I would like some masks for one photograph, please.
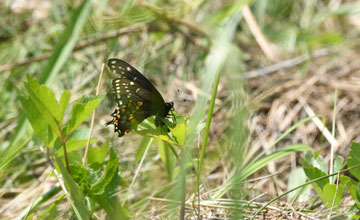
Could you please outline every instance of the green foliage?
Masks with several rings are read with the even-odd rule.
[[[29,76],[28,75],[28,80],[25,84],[27,94],[23,94],[20,98],[21,103],[33,128],[35,133],[40,136],[42,140],[47,146],[52,147],[56,138],[65,139],[63,138],[69,139],[69,145],[71,146],[71,150],[74,150],[85,145],[87,136],[82,133],[82,137],[80,139],[79,134],[80,130],[73,134],[74,130],[87,118],[100,102],[103,96],[95,96],[90,98],[86,98],[83,102],[74,104],[72,110],[72,114],[68,122],[63,125],[63,120],[66,107],[70,97],[70,93],[66,91],[63,93],[60,99],[60,106],[58,103],[53,92],[44,85],[41,85]],[[63,128],[66,128],[64,133]]]
[[[299,167],[297,168],[292,170],[289,179],[287,187],[288,190],[290,190],[301,185],[305,184],[307,178],[303,168]],[[295,200],[299,202],[303,202],[308,201],[311,197],[311,189],[310,185],[308,185],[301,189],[291,192],[287,195],[287,200],[290,201]]]
[[[351,147],[351,148],[349,156],[346,161],[348,166],[350,167],[354,166],[358,164],[360,164],[360,143],[354,142],[352,142]],[[358,180],[360,180],[360,168],[358,167],[356,168],[351,170],[350,173]]]
[[[336,207],[340,205],[342,196],[343,189],[346,188],[350,193],[355,202],[357,207],[359,208],[359,185],[360,169],[356,167],[350,170],[350,172],[357,180],[357,181],[347,176],[339,176],[342,185],[334,184],[335,179],[322,179],[317,181],[312,184],[314,188],[323,202],[328,208],[334,206]],[[316,154],[313,156],[307,153],[302,159],[302,164],[305,172],[307,176],[310,180],[314,180],[318,178],[323,177],[328,175],[328,168],[323,158]],[[348,167],[356,166],[360,164],[360,150],[360,143],[352,142],[350,154],[346,161]],[[335,159],[334,165],[334,173],[339,172],[343,166],[344,159],[340,156]],[[334,182],[329,184],[329,180]]]
[[[172,180],[174,174],[174,170],[176,166],[176,158],[174,154],[171,150],[169,146],[164,143],[163,141],[159,141],[158,148],[160,157],[165,167],[166,172],[168,176],[168,180]]]
[[[43,72],[40,76],[39,81],[41,83],[47,83],[45,84],[51,83],[54,78],[59,72],[61,68],[69,57],[79,37],[85,23],[88,19],[88,15],[90,14],[92,5],[93,4],[92,0],[84,0],[80,6],[75,10],[69,23],[68,23],[67,27],[60,38],[60,42],[57,45],[48,63]]]
[[[12,3],[0,3],[0,73],[1,130],[0,167],[1,183],[6,183],[2,190],[14,186],[23,189],[24,179],[32,179],[24,185],[33,186],[40,171],[47,166],[42,153],[37,149],[39,145],[46,147],[56,162],[59,182],[63,181],[68,192],[67,197],[73,212],[64,209],[64,194],[41,194],[18,218],[37,218],[44,219],[67,218],[91,219],[106,214],[108,219],[148,218],[147,214],[155,203],[147,198],[154,197],[177,200],[163,210],[170,214],[163,219],[178,218],[179,202],[183,204],[187,196],[200,189],[204,189],[211,200],[225,195],[233,199],[237,198],[235,191],[241,192],[244,181],[272,162],[296,152],[313,151],[310,146],[300,144],[287,146],[275,149],[275,146],[283,146],[284,138],[301,124],[314,118],[308,118],[298,122],[258,155],[254,152],[249,162],[245,161],[253,133],[247,131],[248,117],[259,109],[258,100],[247,100],[247,93],[254,92],[253,87],[247,88],[242,73],[269,64],[258,46],[246,20],[241,18],[243,6],[249,4],[261,29],[280,59],[287,59],[287,54],[300,54],[311,52],[312,48],[337,46],[340,51],[343,45],[357,45],[356,19],[360,6],[357,2],[344,2],[337,4],[318,4],[313,1],[251,1],[226,1],[215,4],[210,1],[101,1],[85,0],[77,7],[74,2],[52,2],[49,16],[38,20],[32,10],[13,13]],[[187,83],[195,82],[197,88],[186,87],[197,96],[195,113],[188,117],[178,116],[164,121],[166,126],[157,128],[152,117],[137,126],[137,135],[130,135],[120,140],[103,126],[111,104],[106,101],[99,106],[103,96],[92,96],[84,99],[78,98],[93,91],[96,85],[95,73],[110,55],[142,64],[144,69],[158,85],[167,85],[175,78]],[[350,171],[353,177],[340,176],[341,185],[336,186],[336,178],[324,178],[312,184],[326,207],[339,204],[344,189],[348,190],[356,204],[351,211],[358,212],[360,205],[360,167]],[[303,167],[293,171],[288,190],[305,183],[305,178],[312,180],[328,175],[328,167],[322,156],[306,154],[302,160]],[[353,143],[349,158],[336,157],[332,171],[338,172],[345,166],[351,167],[360,163],[359,143]],[[96,139],[91,138],[86,167],[82,162],[82,150],[87,143],[90,130],[86,122],[90,114],[98,107],[93,137],[100,137],[100,145]],[[133,190],[119,189],[133,173],[141,158],[145,158],[143,167],[139,165],[139,177],[135,182]],[[207,175],[221,171],[230,173],[220,181],[209,181]],[[266,85],[273,80],[261,82],[255,93],[262,92],[268,96]],[[198,158],[198,136],[203,137],[202,158]],[[105,75],[101,90],[108,92],[109,75]],[[138,30],[126,32],[124,36],[118,35],[124,28],[131,28],[134,23]],[[299,190],[288,197],[301,199],[305,189]],[[217,118],[225,115],[224,120],[231,118],[224,128]],[[125,156],[119,161],[112,145]],[[4,194],[4,200],[17,194],[15,190]],[[259,105],[268,105],[273,101],[267,97]],[[311,60],[301,67],[308,72]],[[197,168],[197,162],[204,168],[200,173]],[[2,71],[6,64],[10,64],[10,70]],[[196,172],[197,185],[189,184],[196,182],[192,172]],[[29,77],[23,88],[20,82]],[[22,60],[31,61],[26,64],[18,65]],[[181,154],[180,160],[176,159],[175,153]],[[232,218],[238,220],[240,211]],[[56,192],[60,191],[60,186],[56,185]],[[217,155],[215,160],[208,155]],[[71,175],[66,169],[69,164]],[[214,129],[217,136],[211,136]]]
[[[97,147],[89,149],[89,167],[84,167],[81,163],[81,155],[76,151],[86,146],[89,129],[80,129],[78,128],[98,105],[104,96],[96,96],[84,98],[81,102],[75,103],[72,107],[71,115],[68,121],[63,123],[64,115],[70,99],[70,93],[66,91],[61,95],[59,105],[56,99],[54,93],[44,85],[40,85],[28,75],[28,82],[24,82],[27,93],[21,96],[21,102],[23,106],[35,133],[39,135],[46,146],[53,147],[58,150],[55,157],[60,156],[64,156],[70,158],[71,164],[71,175],[66,170],[61,159],[56,158],[56,165],[58,172],[62,174],[63,180],[69,195],[65,193],[78,219],[89,219],[97,204],[106,211],[108,216],[113,219],[130,219],[129,212],[122,206],[114,195],[121,180],[118,167],[118,158],[114,150],[110,147],[110,156],[103,171],[102,168],[109,150],[107,142],[101,147]],[[65,142],[68,155],[60,147],[65,148]],[[53,208],[45,212],[51,214]],[[89,143],[94,143],[97,141],[93,139]]]
[[[62,174],[63,180],[68,191],[69,195],[66,192],[65,195],[70,203],[78,219],[89,219],[89,213],[86,207],[86,203],[85,198],[82,192],[77,184],[65,168],[62,161],[56,158],[56,162],[57,168],[60,172]]]
[[[155,117],[150,117],[145,120],[141,123],[137,125],[137,124],[132,126],[135,127],[135,131],[139,134],[144,136],[148,136],[160,139],[168,143],[176,145],[180,147],[184,145],[185,138],[187,134],[188,130],[187,119],[185,116],[181,116],[173,110],[173,117],[172,121],[167,119],[164,121],[165,125],[160,127],[155,126]]]
[[[341,182],[350,193],[352,197],[356,204],[357,210],[360,210],[360,171],[359,166],[355,168],[350,170],[350,173],[357,179],[355,180],[347,176],[341,176],[340,178]],[[352,167],[360,164],[360,143],[354,142],[352,142],[351,147],[350,154],[346,161],[348,167]]]
[[[323,179],[319,180],[312,184],[314,188],[322,200],[324,204],[329,208],[333,206],[338,207],[341,202],[343,187],[340,185],[329,183],[330,178],[328,179]],[[311,154],[307,153],[302,159],[303,168],[308,178],[312,180],[328,175],[328,167],[325,162],[323,158],[315,153],[314,158]],[[338,170],[341,165],[342,159],[338,158],[336,160],[336,169]]]

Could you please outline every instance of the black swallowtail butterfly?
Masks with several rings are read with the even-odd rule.
[[[105,124],[107,125],[114,124],[114,133],[118,133],[118,136],[121,137],[130,132],[134,123],[137,124],[141,122],[145,119],[151,116],[155,116],[155,125],[159,126],[164,124],[163,121],[165,117],[169,116],[169,112],[173,109],[173,102],[166,103],[161,95],[151,82],[131,65],[124,61],[116,58],[112,58],[107,61],[107,64],[112,73],[119,75],[119,77],[112,80],[113,95],[118,106],[112,114],[113,119]]]

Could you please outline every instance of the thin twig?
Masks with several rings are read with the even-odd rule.
[[[129,27],[120,29],[120,30],[103,35],[96,39],[86,40],[82,41],[75,45],[73,51],[79,50],[84,48],[98,43],[106,40],[118,37],[122,35],[138,31],[141,29],[142,25],[136,25]],[[50,58],[52,54],[53,53],[47,53],[36,57],[32,57],[23,61],[11,64],[5,64],[0,66],[0,72],[10,70],[14,68],[22,66],[36,62],[45,60]]]
[[[320,49],[315,51],[310,55],[302,55],[288,60],[282,61],[270,66],[263,68],[247,72],[241,77],[246,78],[254,78],[269,74],[285,68],[289,68],[304,62],[312,58],[316,58],[328,55],[330,53],[328,49]]]
[[[253,34],[257,42],[267,58],[272,61],[275,61],[275,55],[267,39],[261,30],[254,17],[249,6],[248,5],[243,8],[243,14],[244,18],[246,21],[252,34]]]
[[[88,137],[87,144],[85,150],[85,151],[82,162],[84,166],[86,165],[88,150],[90,143],[92,133],[93,129],[94,122],[95,118],[95,109],[92,114],[91,122],[90,127],[90,129]],[[102,80],[102,78],[105,66],[103,62],[101,69],[99,78],[98,83],[96,90],[96,95],[98,95],[99,94]]]
[[[319,118],[313,116],[315,116],[316,115],[309,105],[306,103],[305,99],[300,96],[298,99],[299,102],[303,107],[305,111],[309,117],[314,117],[312,120],[322,133],[327,140],[328,140],[332,147],[333,145],[336,152],[336,149],[339,145],[338,141],[335,138],[330,132],[324,125],[320,120]]]

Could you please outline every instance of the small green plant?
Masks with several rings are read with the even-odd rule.
[[[336,159],[334,165],[334,173],[340,172],[344,166],[350,167],[356,167],[348,171],[351,173],[354,178],[344,175],[338,175],[338,179],[341,184],[339,182],[335,182],[336,178],[324,178],[312,183],[312,185],[322,201],[325,206],[329,208],[336,207],[340,206],[343,193],[344,189],[347,189],[355,202],[355,205],[353,206],[353,210],[360,211],[360,168],[355,166],[357,166],[360,164],[360,144],[354,141],[351,145],[351,150],[348,158],[347,158],[345,164],[343,158],[339,156]],[[313,156],[308,153],[302,159],[303,168],[307,177],[311,180],[313,180],[329,175],[328,171],[328,167],[324,160],[321,156],[316,153],[315,152]],[[359,218],[360,216],[356,214],[351,218]]]
[[[35,133],[40,138],[35,139],[38,144],[46,147],[47,151],[47,155],[50,163],[55,165],[55,174],[61,184],[58,188],[62,186],[62,189],[72,207],[75,214],[78,219],[88,219],[94,211],[100,208],[104,210],[109,218],[116,219],[126,219],[130,218],[129,212],[125,208],[121,206],[116,195],[119,184],[126,185],[119,174],[118,161],[119,160],[114,150],[108,146],[107,141],[100,147],[94,147],[89,149],[87,166],[82,165],[82,156],[77,150],[86,146],[89,129],[78,128],[98,105],[104,96],[95,96],[84,98],[80,101],[73,104],[68,121],[64,121],[66,111],[70,98],[70,92],[66,91],[62,94],[59,103],[56,99],[54,94],[50,89],[28,76],[28,81],[25,83],[26,93],[21,95],[20,100]],[[36,203],[32,208],[27,210],[26,216],[45,200]],[[97,140],[92,139],[91,144]],[[45,213],[51,213],[48,209]]]

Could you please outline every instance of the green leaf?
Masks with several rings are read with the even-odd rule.
[[[88,211],[86,207],[86,203],[85,198],[82,192],[79,187],[76,183],[72,178],[64,166],[62,162],[59,158],[56,158],[56,162],[57,168],[60,172],[62,174],[63,180],[67,190],[68,190],[69,194],[67,193],[65,194],[73,209],[78,219],[83,220],[89,219],[88,216],[89,216]]]
[[[352,142],[351,147],[350,153],[348,158],[347,159],[347,163],[348,167],[351,167],[360,164],[360,143],[354,142]],[[350,172],[353,176],[355,176],[357,180],[360,180],[360,167],[356,167],[358,168],[351,169]]]
[[[93,164],[96,163],[101,164],[104,162],[107,155],[109,151],[109,144],[107,140],[106,143],[105,141],[101,147],[93,147],[89,148],[88,157],[88,162],[89,164]]]
[[[158,141],[158,146],[160,157],[163,162],[165,166],[166,171],[168,175],[168,179],[169,181],[172,180],[173,176],[174,169],[176,165],[176,157],[168,145],[167,147],[163,141]]]
[[[357,182],[349,177],[347,176],[340,176],[340,180],[342,184],[344,184],[345,187],[349,192],[354,200],[354,201],[359,202],[358,191],[358,182]]]
[[[310,159],[309,155],[311,156],[310,154],[306,154],[304,158],[301,158],[302,163],[305,173],[310,180],[311,180],[328,175],[317,167],[313,166],[312,162],[316,161],[312,159],[312,156]],[[327,179],[323,179],[318,181],[315,183],[323,192],[323,188],[325,187],[325,185],[329,183],[329,180]]]
[[[67,151],[68,153],[82,148],[86,146],[88,140],[88,136],[90,129],[86,128],[81,128],[83,129],[78,129],[73,132],[72,133],[68,138],[66,143]],[[63,150],[62,148],[58,148],[58,156],[62,156],[63,154]],[[90,144],[94,143],[98,140],[92,139],[90,140]],[[57,143],[61,144],[60,142]]]
[[[18,139],[19,140],[13,142],[7,147],[5,151],[0,152],[0,159],[1,157],[0,164],[0,170],[3,170],[6,166],[10,165],[9,164],[16,156],[22,149],[22,148],[28,144],[31,139],[31,137],[25,137]]]
[[[304,168],[299,167],[291,171],[288,183],[288,190],[289,190],[304,184],[305,183],[306,183],[307,178],[303,169]],[[310,184],[306,186],[289,193],[287,196],[287,200],[290,201],[296,197],[296,201],[300,202],[304,202],[309,200],[311,197],[311,189]]]
[[[96,98],[88,102],[87,103],[85,99],[84,101],[86,102],[74,104],[73,108],[72,109],[72,113],[68,123],[67,130],[67,134],[71,134],[83,121],[87,118],[98,105],[100,102],[103,96],[97,96]]]
[[[109,194],[113,192],[116,189],[120,182],[120,177],[118,173],[119,172],[118,167],[118,162],[119,160],[113,148],[110,148],[110,157],[106,165],[106,167],[105,171],[101,177],[93,184],[91,188],[93,193],[98,195],[101,194],[105,194],[103,193]]]
[[[44,117],[41,117],[41,113],[30,99],[29,97],[19,96],[20,101],[25,111],[26,115],[29,120],[32,127],[34,131],[41,139],[44,143],[47,143],[48,137],[47,139],[48,129],[48,124]]]
[[[183,146],[185,142],[186,135],[187,129],[187,124],[186,122],[182,122],[182,123],[177,124],[175,128],[170,128],[171,133],[175,139],[178,145]]]
[[[53,91],[44,85],[40,85],[37,81],[30,77],[30,75],[27,75],[28,81],[24,84],[30,96],[33,101],[37,100],[41,102],[42,104],[51,115],[57,122],[58,124],[60,121],[60,117],[59,106],[54,94]],[[43,109],[39,109],[40,111]]]
[[[79,37],[85,23],[91,10],[92,0],[84,0],[82,4],[75,10],[72,17],[70,21],[67,25],[67,27],[62,35],[59,39],[61,39],[49,60],[47,65],[42,73],[39,78],[39,82],[42,83],[50,84],[54,78],[58,73],[70,55]]]
[[[59,107],[59,112],[60,116],[59,121],[61,125],[63,120],[64,114],[70,99],[71,93],[67,91],[64,91],[62,95],[61,95]]]
[[[340,171],[343,166],[344,158],[340,156],[337,156],[334,163],[334,168],[333,172],[335,173]]]
[[[51,90],[44,86],[41,86],[34,80],[28,75],[28,80],[29,81],[24,84],[29,96],[29,101],[32,102],[32,107],[37,109],[32,111],[32,115],[36,110],[40,114],[36,117],[43,117],[44,119],[53,131],[55,133],[59,136],[60,136],[57,119],[58,119],[58,114],[57,110],[54,110],[53,106],[59,107],[58,106],[55,97]]]
[[[68,153],[72,152],[85,147],[87,143],[87,140],[83,140],[71,139],[66,142],[66,148]],[[57,154],[58,156],[62,156],[63,154],[64,153],[62,148],[60,148],[59,150],[58,148]],[[91,139],[90,142],[90,144],[94,143],[98,140],[94,139]]]
[[[73,151],[69,153],[68,151],[68,155],[69,163],[71,165],[78,165],[82,164],[82,154],[81,156],[80,152],[76,151]]]
[[[343,189],[342,185],[330,184],[326,184],[323,189],[323,193],[320,196],[325,206],[329,208],[333,205],[334,207],[338,207],[340,205],[342,196]],[[336,197],[335,200],[334,202],[334,197]]]
[[[139,163],[144,154],[147,147],[151,139],[150,137],[144,136],[142,139],[141,143],[140,143],[136,152],[135,158],[135,162],[138,163]]]
[[[116,198],[117,197],[112,198],[102,195],[95,195],[94,198],[106,212],[108,216],[107,215],[107,219],[126,220],[131,218],[130,212],[124,207],[122,206]]]
[[[304,159],[314,167],[318,168],[318,169],[327,174],[328,174],[328,167],[325,161],[321,156],[316,153],[315,152],[313,157],[310,153],[307,153],[304,158]]]
[[[66,29],[63,35],[60,39],[62,39],[54,51],[43,73],[41,74],[39,82],[49,84],[60,69],[69,55],[74,46],[77,39],[90,11],[91,0],[84,0],[82,5],[74,13],[74,15]],[[25,147],[27,142],[24,142],[24,134],[31,132],[31,129],[25,118],[22,113],[19,117],[18,125],[15,132],[12,134],[10,142],[11,142],[9,147],[11,152],[18,152],[22,149],[18,147]],[[7,158],[6,163],[1,160],[1,165],[8,164],[15,157]],[[23,142],[19,141],[23,140]]]

